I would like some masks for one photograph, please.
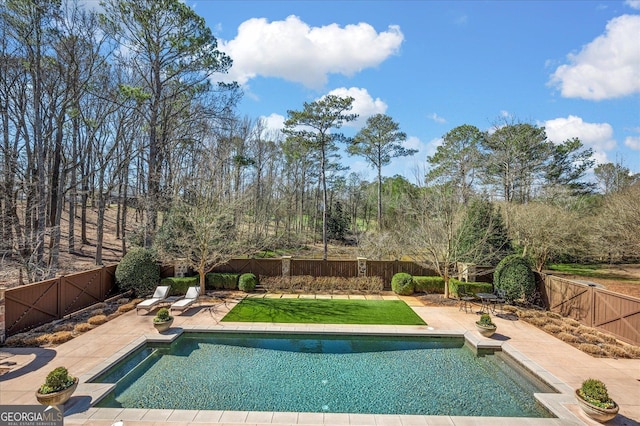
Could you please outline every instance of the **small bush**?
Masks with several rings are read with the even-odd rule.
[[[39,391],[43,394],[47,394],[60,391],[65,389],[73,385],[75,379],[68,374],[68,370],[64,367],[58,367],[50,372],[47,376],[45,382],[41,387]]]
[[[604,343],[604,341],[602,338],[595,334],[590,334],[586,333],[581,335],[582,338],[586,343],[597,344],[595,345]]]
[[[594,344],[588,343],[582,343],[578,345],[578,349],[588,354],[595,355],[601,355],[602,353],[602,349],[598,346]]]
[[[617,343],[617,339],[614,337],[608,334],[597,331],[594,334],[605,342],[609,344],[615,344]]]
[[[458,289],[460,285],[464,285],[467,293],[477,294],[478,293],[490,293],[493,291],[493,287],[491,283],[473,282],[464,282],[454,278],[449,278],[449,291],[451,295],[458,296]]]
[[[550,323],[543,325],[544,332],[545,331],[551,334],[557,334],[563,331],[562,327],[556,324]]]
[[[554,312],[548,311],[546,311],[545,314],[550,318],[558,319],[562,319],[562,315],[559,314]]]
[[[638,346],[628,345],[624,344],[623,347],[629,358],[640,358],[640,347]]]
[[[408,296],[414,294],[414,284],[413,279],[411,275],[406,273],[396,273],[392,278],[391,285],[392,289],[396,294]]]
[[[444,279],[439,276],[413,276],[414,286],[414,291],[421,293],[429,293],[444,294]]]
[[[194,286],[199,286],[199,276],[195,276],[191,277],[171,277],[163,278],[160,283],[165,286],[170,286],[170,295],[183,295],[187,292],[189,287]]]
[[[558,333],[556,337],[565,342],[570,343],[578,343],[580,342],[580,338],[570,333],[564,332],[565,331]]]
[[[70,331],[71,331],[74,329],[74,325],[70,323],[65,323],[67,324],[62,324],[58,325],[53,328],[53,332]]]
[[[578,327],[582,324],[580,322],[574,319],[570,318],[564,318],[564,322],[569,325],[573,327]]]
[[[75,331],[79,333],[83,333],[91,330],[93,327],[91,324],[87,323],[80,323],[75,325],[74,330]]]
[[[87,321],[90,325],[94,326],[98,326],[107,322],[107,316],[103,314],[101,314],[89,318]]]
[[[505,298],[508,303],[512,303],[515,301],[521,301],[525,303],[529,303],[533,300],[536,289],[535,277],[527,260],[519,255],[511,255],[506,257],[498,264],[494,273],[494,287],[498,289],[505,289]]]
[[[579,392],[584,399],[594,405],[604,408],[610,408],[616,405],[609,396],[606,386],[602,381],[595,379],[588,379],[583,382]]]
[[[172,319],[172,317],[169,312],[170,311],[166,308],[160,308],[157,313],[153,320],[155,323],[168,321],[168,320]]]
[[[239,278],[238,288],[242,291],[248,293],[254,290],[258,283],[257,279],[255,275],[251,273],[243,273]]]
[[[606,343],[601,346],[607,355],[608,356],[616,358],[626,358],[629,356],[626,350],[622,347],[618,346],[614,344],[608,344]]]
[[[59,331],[49,335],[48,338],[49,343],[56,345],[61,344],[73,339],[74,337],[73,333],[70,331]]]
[[[115,272],[115,277],[120,290],[125,291],[131,290],[136,295],[152,293],[160,280],[160,269],[154,252],[140,247],[134,247],[124,256],[118,265]]]
[[[211,290],[218,290],[222,289],[229,290],[233,290],[238,288],[238,282],[240,274],[230,273],[207,273],[205,276],[205,288]]]

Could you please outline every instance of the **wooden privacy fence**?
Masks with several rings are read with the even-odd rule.
[[[92,305],[103,301],[111,294],[115,287],[114,273],[117,265],[112,265],[89,271],[63,276],[48,280],[4,290],[4,335],[8,337],[58,319]]]
[[[308,275],[316,277],[323,276],[355,277],[359,276],[358,265],[358,260],[331,260],[299,259],[289,258],[290,266],[289,275],[293,276]],[[366,269],[365,276],[378,276],[382,278],[385,288],[389,289],[393,275],[399,272],[404,272],[414,275],[426,275],[430,276],[437,275],[435,271],[412,262],[406,261],[372,261],[366,260]],[[227,264],[214,268],[214,272],[252,273],[258,276],[283,276],[283,259],[232,259]]]
[[[640,345],[640,299],[610,291],[600,288],[550,275],[540,274],[542,281],[542,294],[549,309],[553,312],[557,312],[563,316],[573,318],[583,324],[613,335],[622,340],[635,345]]]

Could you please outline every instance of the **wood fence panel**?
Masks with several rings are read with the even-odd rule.
[[[543,275],[544,281],[543,296],[548,302],[548,309],[567,317],[574,318],[583,324],[613,335],[619,339],[635,345],[640,345],[640,299],[599,288],[548,275]]]
[[[5,290],[5,332],[7,337],[47,323],[61,318],[61,307],[59,302],[60,282],[59,278],[49,280],[17,287]]]
[[[310,275],[315,277],[324,276],[332,276],[353,277],[357,277],[357,260],[352,260],[344,261],[332,260],[292,259],[291,262],[291,276],[306,275]]]
[[[550,311],[558,313],[565,317],[572,318],[586,325],[591,326],[592,322],[591,308],[593,301],[593,297],[591,287],[548,275],[545,279],[545,286],[546,300],[550,303],[548,307]]]
[[[614,335],[622,340],[635,344],[640,344],[640,300],[632,297],[598,288],[591,288],[594,294],[593,315],[593,326]]]
[[[100,302],[104,300],[101,290],[101,282],[102,274],[100,269],[60,277],[60,284],[61,293],[60,301],[62,308],[62,316],[69,314]]]
[[[252,273],[258,276],[282,276],[282,259],[232,259],[225,264],[214,268],[214,272],[226,273]]]

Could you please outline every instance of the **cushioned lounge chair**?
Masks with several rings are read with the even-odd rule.
[[[140,309],[144,309],[148,312],[160,303],[164,301],[168,297],[170,289],[170,286],[157,286],[152,297],[143,301],[136,305],[136,311],[137,313]]]
[[[170,311],[177,310],[183,312],[191,306],[196,301],[199,296],[200,291],[200,287],[193,286],[195,287],[189,287],[189,288],[184,298],[181,299],[173,303],[170,307]]]

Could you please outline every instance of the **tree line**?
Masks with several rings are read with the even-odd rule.
[[[116,209],[116,233],[123,255],[129,246],[155,247],[163,256],[192,256],[194,265],[205,271],[229,256],[261,250],[292,249],[321,240],[326,259],[330,240],[356,245],[365,257],[395,258],[408,254],[417,259],[444,261],[448,269],[459,260],[478,261],[496,257],[482,248],[490,242],[497,251],[518,250],[543,262],[563,256],[618,259],[639,251],[630,227],[637,226],[638,179],[619,163],[595,166],[598,188],[584,177],[594,165],[593,153],[577,139],[550,142],[540,126],[515,121],[495,123],[487,133],[467,124],[449,131],[435,154],[427,158],[420,182],[412,183],[400,176],[383,177],[381,169],[395,158],[416,154],[402,145],[407,136],[393,118],[383,114],[372,116],[354,138],[340,133],[340,126],[357,118],[350,110],[354,99],[329,96],[290,110],[283,131],[268,130],[263,119],[239,115],[236,106],[243,93],[237,85],[217,83],[212,76],[229,70],[234,60],[219,50],[211,30],[193,10],[179,0],[104,0],[99,11],[85,9],[75,2],[55,0],[6,0],[0,4],[0,224],[2,261],[17,261],[30,282],[50,277],[58,271],[61,246],[73,254],[84,244],[96,244],[95,263],[102,264],[106,209]],[[373,183],[348,170],[338,152],[341,145],[351,155],[362,156],[377,173]],[[87,234],[88,210],[97,211],[96,235]],[[555,239],[535,234],[534,229],[546,229]],[[68,223],[68,234],[61,233],[61,223]]]

